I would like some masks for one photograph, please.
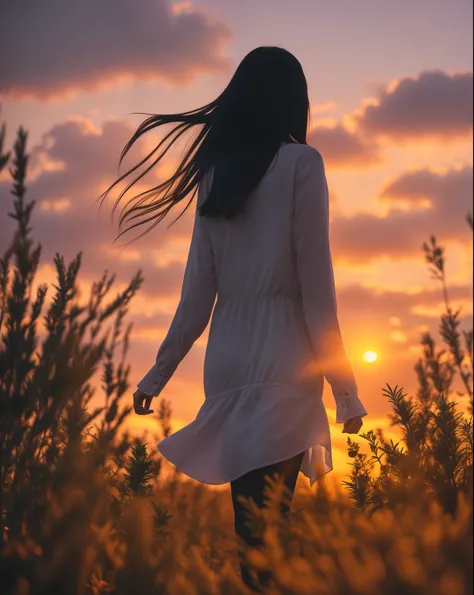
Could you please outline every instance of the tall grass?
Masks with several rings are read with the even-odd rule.
[[[129,390],[126,355],[131,324],[122,329],[128,305],[143,281],[139,271],[123,292],[105,304],[115,278],[105,275],[92,288],[87,305],[79,304],[77,282],[81,261],[81,252],[67,267],[59,253],[54,259],[58,279],[44,315],[47,286],[40,283],[34,295],[32,288],[41,257],[41,245],[32,246],[30,222],[35,202],[25,203],[28,156],[26,152],[27,133],[20,127],[12,152],[4,152],[5,126],[0,133],[0,168],[10,167],[16,233],[0,264],[0,413],[1,463],[0,586],[4,595],[89,594],[241,594],[249,592],[240,579],[230,494],[175,477],[162,479],[162,460],[140,440],[123,431],[123,423],[130,410],[122,401]],[[393,408],[392,423],[401,431],[402,445],[387,441],[382,432],[362,434],[372,455],[363,454],[359,442],[347,439],[353,466],[345,490],[331,497],[322,482],[314,490],[297,489],[290,517],[280,517],[278,502],[284,496],[282,483],[270,480],[267,491],[268,506],[261,511],[248,501],[249,522],[264,538],[265,548],[246,550],[251,568],[271,574],[267,593],[349,595],[409,594],[462,595],[472,592],[472,331],[460,339],[458,314],[448,309],[441,322],[441,335],[449,348],[438,353],[431,336],[423,335],[424,356],[416,364],[420,387],[415,399],[407,399],[402,389],[388,387],[385,393]],[[433,242],[425,254],[433,261],[447,297],[442,250]],[[161,398],[158,406],[161,434],[170,434],[170,404]],[[93,407],[92,378],[100,371],[104,405]],[[456,372],[465,388],[465,396],[453,397],[451,388]],[[457,411],[462,399],[469,400],[468,412]]]

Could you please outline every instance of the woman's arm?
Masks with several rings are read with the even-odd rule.
[[[195,214],[193,232],[183,282],[180,301],[168,332],[158,351],[155,364],[136,386],[145,394],[151,396],[157,396],[163,389],[173,374],[178,365],[188,352],[196,340],[201,336],[209,321],[217,292],[216,281],[215,264],[210,235],[203,219],[195,210]]]
[[[336,405],[336,423],[342,423],[353,417],[368,415],[358,397],[358,390],[352,369],[345,352],[337,316],[337,307],[334,277],[329,238],[329,210],[328,191],[323,159],[316,149],[309,146],[299,158],[296,166],[293,223],[294,241],[298,274],[306,323],[316,357],[316,363],[331,386]]]

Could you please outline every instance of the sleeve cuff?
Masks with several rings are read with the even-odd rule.
[[[168,379],[166,377],[162,369],[158,368],[157,364],[154,364],[147,374],[137,383],[137,387],[146,395],[155,397],[159,394],[166,384]]]
[[[353,395],[336,402],[336,423],[343,423],[352,418],[358,416],[362,417],[367,415],[367,411],[362,403],[359,399],[357,395]]]

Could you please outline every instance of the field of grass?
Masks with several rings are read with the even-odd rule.
[[[80,305],[76,295],[81,253],[68,265],[56,254],[57,282],[45,313],[46,285],[40,285],[34,296],[31,289],[41,255],[41,246],[34,246],[29,227],[35,203],[26,203],[27,133],[20,127],[13,151],[4,150],[5,127],[0,135],[0,169],[11,168],[13,204],[5,206],[17,221],[17,231],[0,263],[0,413],[1,471],[0,582],[2,595],[99,594],[228,595],[249,593],[240,578],[230,492],[214,490],[172,473],[163,478],[164,461],[140,439],[130,437],[121,427],[131,409],[122,403],[130,390],[126,360],[130,325],[123,329],[128,304],[144,281],[139,271],[122,293],[105,304],[114,280],[106,275],[93,286],[90,302]],[[446,305],[439,327],[444,348],[439,350],[430,334],[423,334],[424,357],[414,364],[420,384],[417,394],[409,399],[398,386],[385,389],[401,438],[398,444],[371,430],[347,442],[352,471],[338,491],[329,493],[324,480],[311,489],[298,483],[290,516],[282,519],[278,511],[283,488],[277,481],[268,484],[268,506],[262,511],[248,503],[249,523],[264,537],[265,547],[246,552],[253,570],[270,572],[269,594],[346,595],[469,595],[473,587],[472,463],[473,457],[472,384],[472,333],[459,330],[459,313],[449,305],[444,269],[444,252],[433,237],[424,247],[427,261],[442,284]],[[104,396],[104,407],[93,408],[90,380],[100,369]],[[171,404],[161,398],[157,406],[162,436],[170,434]],[[456,375],[466,389],[461,395],[451,389]]]

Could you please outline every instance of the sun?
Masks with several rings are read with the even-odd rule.
[[[363,357],[366,362],[371,363],[375,362],[376,361],[378,356],[377,355],[374,351],[367,351],[364,355]]]

